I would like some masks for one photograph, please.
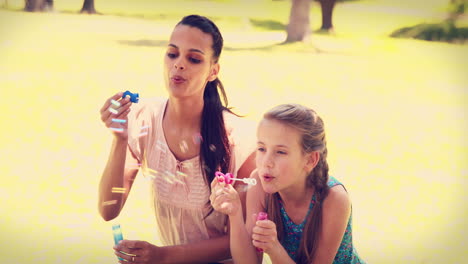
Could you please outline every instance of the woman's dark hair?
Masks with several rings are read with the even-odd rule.
[[[200,164],[206,180],[209,186],[215,175],[215,172],[219,170],[226,174],[230,169],[231,153],[223,116],[223,111],[233,112],[227,107],[228,101],[223,85],[218,77],[216,79],[207,83],[204,92],[204,105],[202,113],[201,126],[201,132],[202,140],[200,150]],[[197,15],[190,15],[183,18],[177,25],[185,25],[197,28],[204,32],[212,36],[213,61],[217,63],[220,57],[223,46],[223,38],[217,26],[211,20],[206,17]],[[219,92],[221,92],[222,98],[222,102]]]
[[[275,107],[264,114],[264,119],[278,121],[286,125],[297,129],[301,135],[301,146],[303,154],[319,151],[320,158],[317,164],[309,174],[306,180],[306,186],[309,188],[314,188],[314,194],[316,199],[312,210],[309,214],[305,223],[296,259],[296,263],[311,263],[314,257],[318,244],[321,227],[323,201],[327,197],[329,190],[327,183],[329,178],[328,171],[326,138],[323,121],[314,110],[298,104],[284,104]],[[266,202],[267,212],[271,220],[275,222],[277,227],[278,240],[283,241],[285,234],[282,217],[280,210],[280,193],[266,194]]]

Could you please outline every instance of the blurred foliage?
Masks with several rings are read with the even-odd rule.
[[[414,26],[401,28],[395,31],[391,34],[392,37],[407,38],[412,38],[431,41],[440,41],[451,42],[464,43],[468,38],[468,27],[462,27],[460,28],[456,27],[454,23],[450,21],[444,21],[444,22],[433,24],[426,23],[420,24]]]
[[[440,41],[460,43],[464,43],[468,37],[468,27],[457,27],[456,24],[457,20],[465,13],[468,6],[468,0],[451,0],[447,7],[448,17],[443,22],[437,23],[425,23],[419,24],[409,27],[404,27],[396,30],[391,33],[390,37],[407,38],[411,38],[432,41]]]

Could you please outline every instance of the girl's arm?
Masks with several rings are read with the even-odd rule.
[[[249,245],[248,252],[254,252],[257,256],[257,263],[262,263],[263,259],[263,253],[259,252],[255,249],[255,246],[263,247],[264,253],[269,255],[270,261],[274,264],[296,264],[289,256],[287,252],[278,240],[276,225],[272,220],[257,221],[256,217],[259,212],[266,212],[266,207],[264,203],[266,194],[263,190],[257,171],[254,171],[251,177],[256,178],[258,187],[250,189],[247,194],[247,217],[245,225],[245,229],[247,230],[249,240],[245,244]],[[233,242],[231,242],[231,252],[233,249]],[[238,261],[238,263],[243,263],[243,261]],[[232,252],[233,258],[234,256],[234,252]]]
[[[249,178],[251,174],[255,169],[256,168],[255,159],[255,152],[252,152],[239,169],[237,174],[237,178],[241,179],[244,178]],[[233,186],[236,190],[239,196],[241,202],[242,208],[243,218],[245,218],[246,212],[246,196],[247,192],[244,188],[246,187],[246,184],[239,182],[236,181],[234,185]],[[257,180],[258,184],[259,185],[260,184]]]
[[[328,195],[323,202],[322,223],[322,229],[319,235],[319,240],[317,250],[314,259],[312,263],[332,263],[338,250],[344,235],[351,212],[351,203],[348,194],[341,184],[330,189]]]
[[[262,188],[261,183],[256,170],[251,173],[251,177],[257,179],[257,185],[251,187],[247,190],[246,199],[246,218],[244,222],[244,217],[238,213],[229,217],[231,231],[230,238],[231,253],[234,261],[234,263],[262,263],[263,253],[258,253],[252,243],[252,230],[255,225],[256,220],[255,215],[259,212],[264,211],[265,207],[263,202],[265,194]]]

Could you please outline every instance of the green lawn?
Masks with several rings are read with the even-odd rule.
[[[467,100],[468,96],[468,45],[461,45],[389,38],[387,34],[399,27],[438,20],[442,17],[445,0],[435,0],[430,3],[382,0],[347,2],[337,6],[335,16],[336,36],[314,35],[308,44],[276,45],[285,39],[284,31],[268,27],[287,24],[288,1],[259,1],[249,5],[244,1],[142,1],[97,0],[96,8],[105,15],[88,16],[71,13],[80,9],[82,1],[54,1],[58,12],[37,14],[12,11],[21,7],[24,1],[9,1],[7,10],[0,10],[0,84],[3,102],[0,108],[1,117],[0,174],[3,180],[0,190],[0,234],[0,255],[5,263],[113,263],[111,224],[103,221],[97,213],[97,187],[111,141],[110,134],[100,122],[98,112],[104,100],[115,92],[129,90],[139,92],[141,97],[165,95],[162,78],[162,59],[167,39],[175,23],[185,14],[198,13],[214,17],[225,37],[225,48],[221,60],[221,77],[234,109],[255,121],[271,106],[286,102],[296,102],[309,105],[321,114],[327,124],[330,172],[347,186],[353,205],[354,242],[360,255],[369,263],[462,263],[468,256],[466,223],[468,219],[465,190],[468,186]],[[146,240],[159,244],[149,201],[148,183],[139,176],[135,187],[119,219],[125,238]],[[312,28],[319,28],[319,8],[314,4]]]

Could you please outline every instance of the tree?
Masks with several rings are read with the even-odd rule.
[[[30,12],[48,11],[53,9],[53,0],[25,0],[25,6],[24,10]]]
[[[80,13],[84,13],[93,14],[97,13],[94,6],[94,0],[84,0],[84,3],[82,8],[80,12]]]
[[[321,6],[322,21],[322,25],[320,29],[320,30],[327,31],[333,30],[332,15],[336,0],[318,0]]]
[[[292,0],[291,10],[290,12],[289,23],[287,26],[287,37],[286,42],[292,42],[301,41],[305,41],[310,34],[310,21],[309,17],[310,9],[310,0]]]
[[[310,12],[311,0],[292,0],[291,10],[289,19],[289,23],[287,27],[287,37],[286,42],[304,41],[310,34],[310,20],[309,16]],[[333,30],[332,15],[336,0],[317,0],[320,4],[321,8],[322,20],[322,24],[320,30],[329,32]]]

